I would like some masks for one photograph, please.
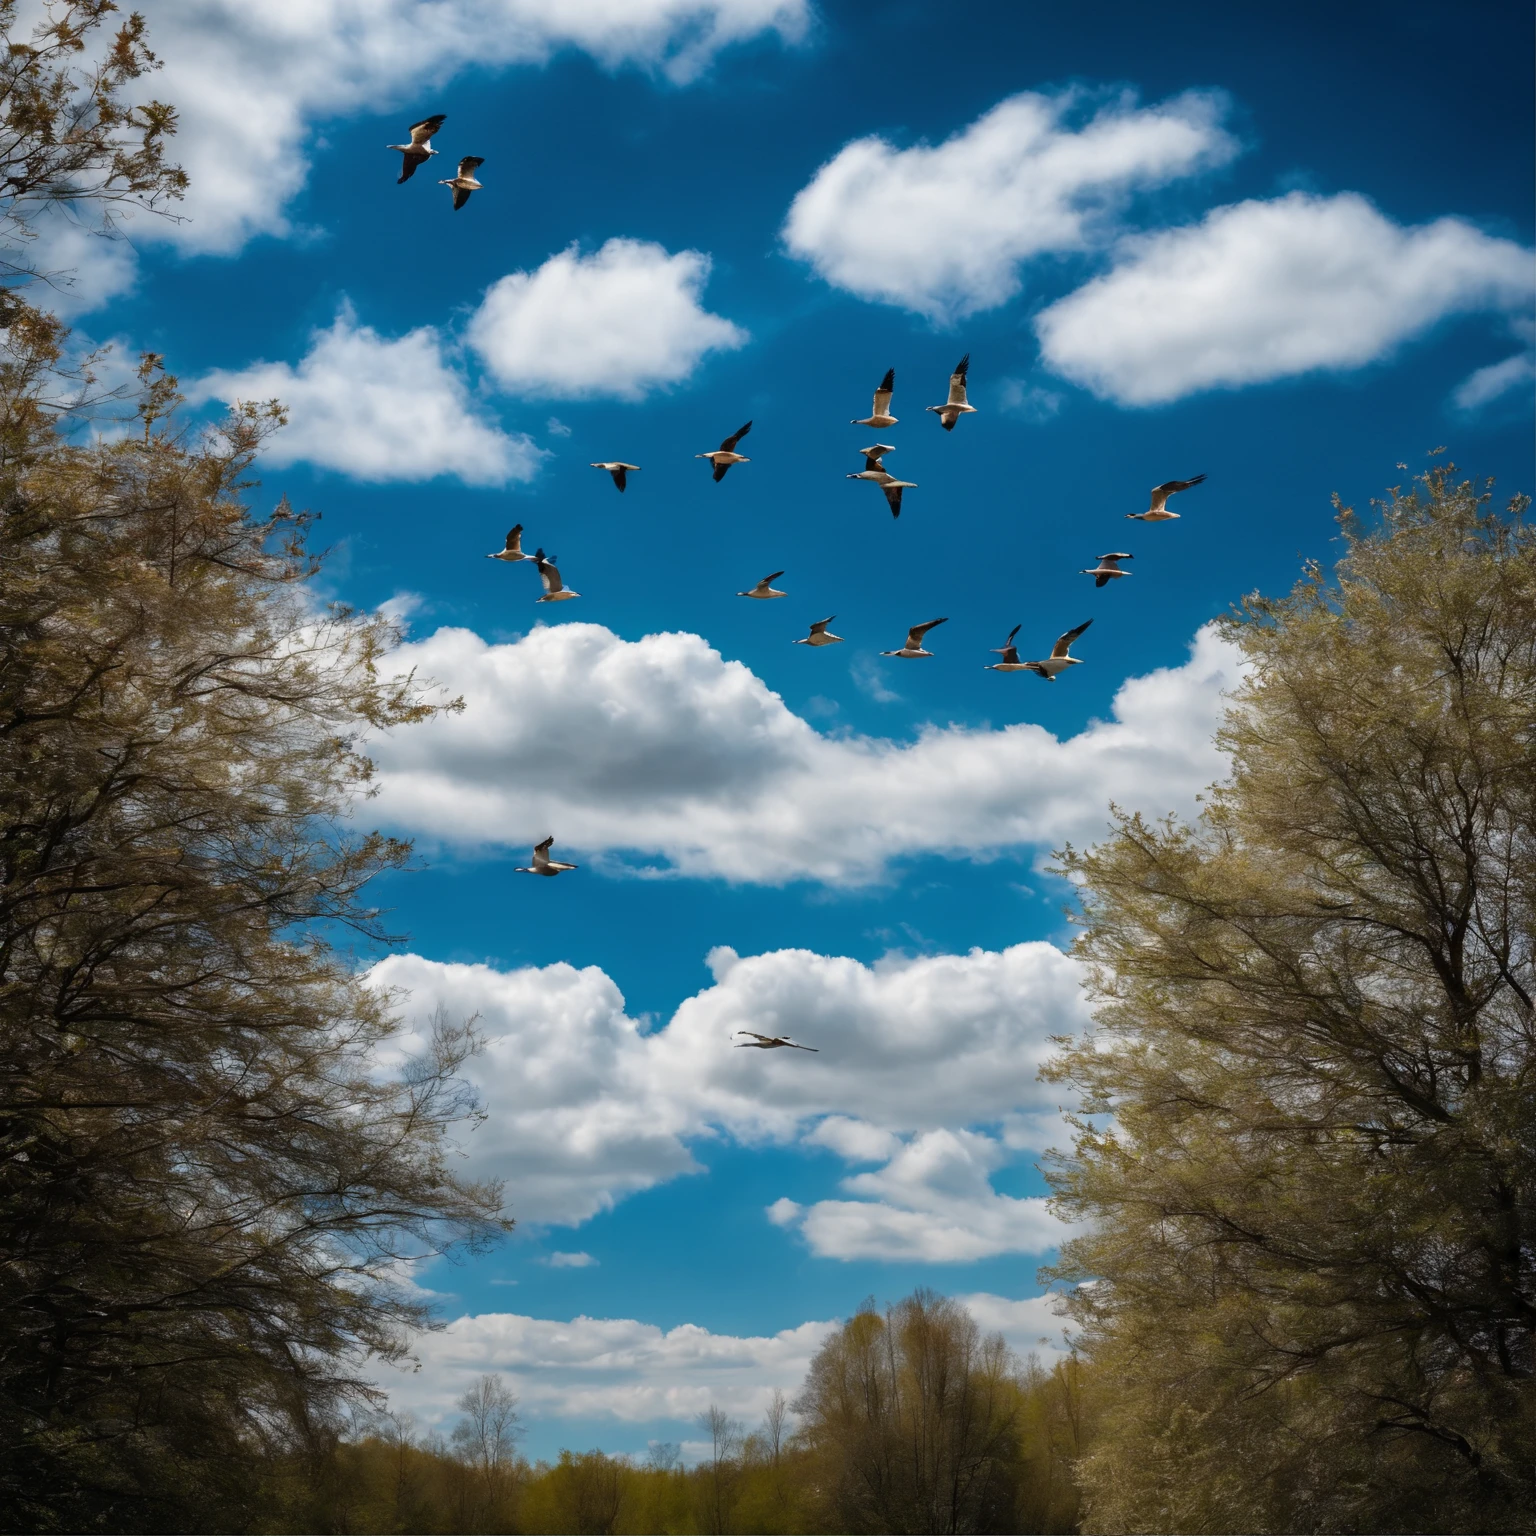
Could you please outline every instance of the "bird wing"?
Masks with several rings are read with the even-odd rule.
[[[1022,624],[1016,624],[1007,637],[1005,641],[1005,647],[1010,647],[1014,645],[1015,638]]]
[[[825,632],[830,623],[834,621],[836,614],[823,620],[814,622],[810,625],[810,632],[813,634],[820,632]]]
[[[894,368],[888,370],[874,394],[872,416],[881,417],[887,414],[894,387]]]
[[[484,157],[474,156],[462,157],[459,163],[457,175],[461,177],[471,176],[478,167],[484,163]]]
[[[1186,480],[1173,480],[1161,484],[1152,490],[1149,510],[1159,511],[1164,509],[1168,497],[1193,487],[1203,482],[1207,478],[1204,473]]]
[[[454,187],[452,208],[456,211],[462,208],[470,198],[470,189]]]
[[[536,860],[542,859],[547,860],[553,841],[553,835],[550,835],[534,846],[533,853]]]
[[[764,577],[758,584],[759,587],[767,587],[775,580],[785,574],[785,570],[779,570]]]
[[[762,1034],[754,1031],[742,1029],[735,1032],[739,1035],[745,1035],[760,1042],[767,1042],[774,1038]]]
[[[893,517],[899,517],[900,513],[903,493],[905,486],[899,483],[892,483],[882,486]]]
[[[967,353],[956,366],[950,378],[948,405],[962,405],[967,403],[966,391],[969,354]]]
[[[411,125],[409,129],[410,142],[414,146],[424,146],[428,144],[432,136],[442,126],[447,114],[437,114],[429,117]]]
[[[397,185],[402,184],[413,176],[419,165],[425,162],[426,156],[422,155],[414,155],[407,149],[402,155],[402,170],[400,175],[397,179]]]
[[[610,472],[617,489],[622,493],[626,488],[628,467],[624,465],[617,465]]]
[[[786,1039],[784,1039],[781,1043],[795,1049],[817,1053],[819,1052],[819,1048],[808,1047]]]
[[[720,446],[720,452],[732,452],[741,438],[748,434],[753,424],[751,419],[733,434],[723,440]]]
[[[504,548],[504,552],[520,553],[520,540],[524,525],[518,524],[508,531]]]
[[[947,621],[947,618],[941,618],[909,628],[907,643],[908,647],[914,649],[920,648],[924,637],[931,629]]]
[[[558,569],[548,559],[539,559],[538,564],[538,570],[546,593],[554,594],[564,589]]]
[[[716,483],[720,482],[731,467],[731,463],[727,462],[714,464],[713,479]]]
[[[1054,646],[1051,653],[1052,658],[1060,659],[1068,656],[1071,643],[1089,627],[1093,621],[1090,619],[1059,637]]]

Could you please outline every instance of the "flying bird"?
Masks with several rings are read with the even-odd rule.
[[[762,578],[752,589],[739,592],[735,595],[758,599],[772,599],[787,596],[786,592],[773,588],[771,583],[783,575],[784,571],[780,570]]]
[[[865,457],[865,468],[859,472],[850,474],[846,478],[869,481],[882,487],[894,519],[900,515],[902,496],[904,488],[916,488],[916,483],[901,481],[883,467],[883,455],[896,449],[891,445],[878,443],[861,450]]]
[[[1024,668],[1036,673],[1049,681],[1054,681],[1058,673],[1073,665],[1081,664],[1080,660],[1069,655],[1070,644],[1094,622],[1090,619],[1059,637],[1047,659],[1023,663]]]
[[[808,637],[797,639],[792,643],[819,647],[842,642],[843,638],[830,633],[828,627],[837,616],[833,615],[823,620],[815,622],[811,625]]]
[[[487,555],[486,558],[512,562],[524,561],[536,558],[523,552],[521,545],[521,537],[524,525],[518,524],[509,530],[504,548]]]
[[[450,186],[453,190],[453,209],[458,210],[464,206],[472,192],[480,190],[482,185],[473,174],[478,167],[484,163],[484,157],[468,156],[460,159],[456,175],[452,178],[440,180],[439,184]]]
[[[1200,484],[1207,478],[1204,473],[1186,480],[1172,480],[1152,488],[1150,506],[1146,512],[1126,515],[1129,519],[1150,521],[1171,520],[1176,519],[1181,515],[1167,510],[1166,504],[1169,497]]]
[[[578,868],[577,864],[553,860],[548,857],[554,838],[552,834],[533,847],[531,867],[515,867],[514,872],[527,873],[552,877]]]
[[[555,556],[546,557],[541,548],[536,550],[534,557],[545,592],[535,601],[542,602],[555,602],[580,597],[579,593],[564,587],[560,574],[554,563]]]
[[[975,412],[976,408],[967,403],[967,378],[969,359],[968,352],[956,366],[950,377],[948,399],[944,405],[927,407],[928,411],[938,413],[945,430],[952,431],[961,415]]]
[[[1016,624],[1007,637],[1003,648],[994,648],[993,654],[999,654],[1003,658],[998,664],[990,664],[984,669],[1010,671],[1027,670],[1038,664],[1021,662],[1014,641],[1021,625]]]
[[[738,1030],[736,1034],[751,1036],[746,1041],[737,1041],[737,1048],[756,1048],[765,1049],[790,1048],[819,1053],[819,1048],[805,1046],[797,1043],[787,1036],[770,1036],[747,1030]]]
[[[610,473],[616,488],[622,493],[626,488],[628,472],[640,472],[640,466],[617,461],[608,462],[593,462],[590,466]]]
[[[419,166],[440,152],[431,147],[430,140],[445,120],[446,114],[436,114],[411,125],[409,129],[409,142],[405,144],[393,144],[385,147],[402,153],[403,165],[397,184],[401,184],[410,179]]]
[[[947,621],[947,617],[910,627],[904,646],[900,650],[882,651],[881,655],[906,658],[930,657],[934,654],[925,649],[922,642],[927,632]]]
[[[888,412],[894,387],[894,368],[888,370],[880,384],[874,392],[872,413],[869,418],[855,419],[850,423],[881,429],[897,424],[897,419]]]
[[[1098,557],[1099,563],[1096,568],[1081,570],[1080,574],[1090,574],[1095,576],[1095,586],[1100,589],[1113,579],[1127,576],[1131,574],[1120,569],[1118,562],[1133,558],[1132,554],[1122,553],[1103,554]]]
[[[737,463],[750,462],[749,457],[740,455],[735,452],[736,445],[751,429],[753,422],[749,420],[746,424],[722,441],[719,449],[709,453],[698,454],[694,457],[710,460],[714,467],[713,478],[716,483],[722,480],[731,466]]]

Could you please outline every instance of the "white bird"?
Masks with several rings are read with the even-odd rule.
[[[751,461],[748,457],[739,455],[734,451],[737,443],[750,431],[753,423],[750,419],[746,424],[722,441],[719,449],[709,453],[698,454],[694,457],[711,460],[714,468],[713,477],[715,483],[721,481],[733,464]]]
[[[418,167],[440,152],[431,147],[430,139],[445,121],[445,114],[436,114],[413,124],[409,129],[409,143],[386,145],[387,149],[402,152],[403,167],[396,184],[401,184],[410,179]]]
[[[910,627],[904,646],[900,650],[882,651],[881,655],[906,658],[930,657],[934,654],[925,649],[922,642],[927,632],[947,621],[947,617]]]
[[[505,545],[503,549],[487,555],[486,558],[510,562],[526,561],[534,558],[521,550],[521,537],[524,525],[518,524],[508,531]]]
[[[439,184],[450,186],[453,190],[453,209],[458,210],[464,206],[472,192],[481,189],[482,185],[475,177],[473,173],[484,161],[484,157],[466,156],[459,161],[457,172],[453,178],[440,180]]]
[[[1126,515],[1128,519],[1149,521],[1172,520],[1176,519],[1181,515],[1167,510],[1166,503],[1169,497],[1198,485],[1207,478],[1204,473],[1186,480],[1173,480],[1152,488],[1150,506],[1146,512]]]
[[[808,1047],[797,1043],[787,1036],[769,1036],[747,1030],[738,1030],[736,1034],[751,1036],[746,1041],[737,1041],[737,1048],[759,1048],[763,1049],[790,1048],[819,1053],[819,1048]]]
[[[760,599],[772,599],[787,596],[786,592],[773,588],[771,583],[783,575],[785,571],[779,570],[763,578],[751,589],[739,592],[735,595],[744,597]]]
[[[577,869],[579,865],[550,859],[548,855],[554,839],[552,834],[535,846],[532,853],[532,864],[528,867],[516,867],[513,871],[552,877],[560,873]]]
[[[960,361],[950,377],[948,399],[944,405],[927,407],[927,410],[940,415],[941,423],[945,430],[952,431],[959,417],[964,414],[974,413],[976,408],[967,403],[967,377],[969,358],[968,352]]]
[[[837,617],[834,615],[812,624],[808,637],[797,639],[792,643],[814,646],[824,646],[836,643],[841,643],[843,638],[830,633],[827,627]]]
[[[536,550],[534,557],[545,592],[535,601],[542,602],[554,602],[579,597],[580,594],[563,586],[560,574],[554,563],[554,556],[546,557],[542,548]]]
[[[1132,574],[1119,569],[1119,562],[1134,557],[1122,552],[1103,554],[1098,557],[1099,563],[1096,568],[1080,570],[1080,574],[1090,574],[1095,576],[1095,586],[1100,589],[1113,579],[1128,576]]]
[[[1080,660],[1069,655],[1070,644],[1094,622],[1090,620],[1058,637],[1049,658],[1023,663],[1024,668],[1036,673],[1049,681],[1054,681],[1056,676],[1070,666],[1081,664]]]
[[[984,669],[1010,671],[1027,670],[1038,664],[1021,662],[1014,641],[1021,625],[1016,624],[1007,637],[1004,647],[994,649],[993,653],[1002,656],[1003,660],[996,664],[990,664]]]
[[[884,454],[895,450],[892,445],[878,443],[861,450],[865,457],[865,468],[860,472],[849,474],[847,478],[869,481],[880,486],[884,492],[893,517],[899,517],[904,488],[916,488],[917,483],[901,481],[885,469],[882,462]]]
[[[642,467],[618,461],[608,462],[593,462],[590,466],[607,472],[611,475],[614,483],[620,492],[625,492],[628,472],[639,472]]]
[[[897,419],[888,412],[894,387],[894,367],[886,372],[886,374],[874,393],[872,414],[869,418],[855,419],[850,423],[881,429],[897,424]]]

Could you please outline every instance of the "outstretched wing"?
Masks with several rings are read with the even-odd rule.
[[[713,480],[717,483],[721,481],[732,466],[728,461],[727,463],[715,463],[713,471]]]
[[[750,420],[733,434],[722,441],[719,451],[730,452],[734,451],[737,444],[741,439],[750,432],[753,422]]]
[[[894,368],[888,370],[874,394],[872,416],[881,417],[887,415],[894,388]]]
[[[457,175],[461,177],[472,176],[473,172],[484,163],[484,157],[474,156],[467,156],[460,159]]]
[[[508,531],[504,548],[504,553],[521,553],[520,542],[523,525],[517,524]]]
[[[785,574],[785,570],[779,570],[764,577],[758,584],[759,587],[767,587],[775,580]]]
[[[551,834],[541,842],[535,845],[533,852],[536,860],[542,859],[547,860],[554,838]]]
[[[453,191],[453,199],[452,206],[455,211],[461,209],[467,202],[471,194],[470,189],[455,187]]]
[[[1054,646],[1051,653],[1052,658],[1060,659],[1068,656],[1071,643],[1090,627],[1092,619],[1065,633],[1059,637]]]
[[[1160,484],[1152,490],[1149,510],[1156,511],[1164,510],[1168,497],[1193,487],[1201,483],[1207,478],[1204,473],[1186,480],[1174,480]]]
[[[781,1042],[781,1043],[795,1049],[817,1053],[819,1052],[819,1048],[808,1047],[786,1039]]]
[[[948,404],[953,405],[963,405],[967,403],[966,395],[969,354],[967,353],[956,366],[950,378]]]
[[[615,485],[620,492],[624,492],[627,485],[627,466],[620,465],[614,469],[610,471]]]
[[[546,594],[558,593],[563,590],[563,586],[560,574],[557,568],[547,559],[539,558],[537,566]]]
[[[825,632],[830,624],[835,619],[836,615],[832,615],[827,618],[820,621],[813,622],[810,627],[810,632],[813,634]]]
[[[909,628],[907,643],[908,648],[916,649],[921,647],[924,636],[933,628],[946,622],[948,618],[941,618]]]
[[[412,124],[409,129],[410,143],[416,147],[427,147],[431,138],[440,128],[446,118],[446,114],[436,114]]]
[[[739,1035],[744,1035],[759,1042],[767,1043],[773,1038],[754,1031],[742,1029],[735,1032]]]
[[[427,157],[423,155],[415,155],[408,150],[402,153],[403,164],[401,173],[397,180],[397,185],[402,184],[411,178],[420,164],[424,163]]]
[[[898,483],[884,485],[883,490],[892,514],[893,518],[899,517],[900,513],[904,486]]]

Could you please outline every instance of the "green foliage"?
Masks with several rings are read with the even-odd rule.
[[[1250,599],[1226,629],[1251,666],[1221,734],[1234,768],[1193,827],[1124,817],[1108,843],[1062,860],[1082,889],[1085,956],[1100,1000],[1095,1033],[1064,1051],[1054,1072],[1081,1085],[1085,1114],[1113,1113],[1108,1128],[1086,1119],[1055,1181],[1062,1213],[1094,1224],[1067,1248],[1058,1275],[1084,1283],[1073,1303],[1105,1398],[1102,1433],[1084,1461],[1088,1530],[1524,1530],[1536,1500],[1532,1448],[1533,1209],[1536,1205],[1536,1020],[1536,554],[1519,499],[1502,516],[1447,467],[1385,504],[1375,530],[1340,512],[1347,550],[1332,583],[1313,565],[1286,599]]]

